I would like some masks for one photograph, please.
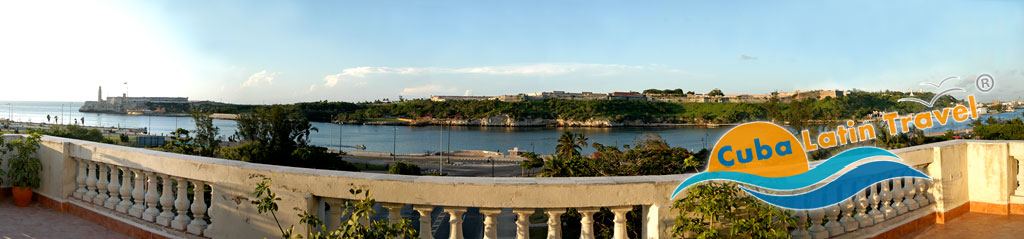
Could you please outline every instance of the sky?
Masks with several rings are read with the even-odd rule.
[[[287,103],[324,100],[353,102],[381,99],[422,98],[434,95],[497,95],[559,90],[603,92],[674,88],[703,93],[718,88],[727,94],[761,94],[773,91],[835,89],[940,91],[920,82],[938,82],[949,76],[961,77],[942,86],[963,88],[980,100],[1015,100],[1024,93],[1024,3],[1015,1],[859,1],[842,2],[772,1],[693,2],[689,1],[171,1],[42,1],[0,1],[0,86],[5,89],[0,101],[95,101],[100,85],[105,96],[186,96],[191,99],[256,104]],[[995,90],[982,94],[973,84],[979,74],[989,74],[997,81]]]

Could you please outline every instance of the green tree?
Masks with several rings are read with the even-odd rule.
[[[229,159],[268,164],[311,168],[356,171],[355,166],[342,160],[338,154],[328,153],[326,148],[309,145],[309,136],[311,132],[316,130],[307,119],[295,110],[276,105],[268,108],[257,108],[252,113],[239,115],[238,121],[238,131],[231,137],[236,141],[242,142],[239,146],[224,150],[224,156]]]
[[[536,154],[532,152],[527,152],[520,155],[526,159],[519,163],[523,170],[527,172],[527,176],[531,175],[534,168],[543,167],[544,163],[543,159]]]
[[[169,134],[171,141],[163,146],[168,151],[181,154],[193,155],[197,155],[196,145],[190,131],[182,128],[179,128]]]
[[[712,90],[706,95],[711,96],[724,96],[724,94],[720,89],[716,88]]]
[[[51,117],[48,113],[47,117],[46,115],[47,123],[49,123],[51,119]]]
[[[220,143],[222,139],[219,135],[219,127],[213,126],[213,120],[208,113],[203,113],[199,110],[193,110],[191,115],[195,122],[196,126],[194,142],[198,150],[197,151],[198,155],[210,157],[215,157],[220,147]]]
[[[587,139],[584,134],[576,134],[569,131],[564,131],[558,140],[556,148],[557,155],[561,157],[565,157],[580,156],[582,148],[587,145]]]

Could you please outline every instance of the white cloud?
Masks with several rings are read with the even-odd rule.
[[[462,75],[467,76],[522,76],[526,77],[559,76],[572,74],[588,76],[606,76],[618,74],[625,74],[639,72],[658,72],[696,76],[700,75],[656,65],[646,66],[636,66],[612,64],[553,63],[540,63],[536,64],[489,66],[458,68],[428,67],[375,67],[367,66],[343,69],[341,73],[325,76],[325,87],[333,87],[339,83],[358,86],[363,86],[367,84],[367,80],[376,77],[386,77],[403,76],[408,77],[441,75],[446,76]]]
[[[312,91],[316,90],[317,86],[316,84],[311,84],[307,92],[314,92]]]
[[[468,89],[466,91],[465,89],[464,96],[471,96],[472,92],[472,90]]]
[[[427,94],[448,93],[455,92],[456,90],[455,88],[445,87],[441,85],[431,84],[433,85],[425,85],[416,87],[408,88],[403,88],[401,95],[422,96]]]
[[[241,87],[245,88],[246,87],[259,87],[264,81],[268,85],[272,85],[274,79],[280,72],[269,72],[263,69],[262,71],[255,73],[249,77],[246,81],[241,84]]]

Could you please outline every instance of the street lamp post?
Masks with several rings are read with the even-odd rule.
[[[397,127],[393,127],[394,132],[393,141],[393,147],[392,160],[394,161],[396,160],[397,138]]]
[[[443,168],[444,150],[443,152],[444,146],[444,132],[443,134],[444,125],[440,123],[439,130],[439,175],[443,174]]]

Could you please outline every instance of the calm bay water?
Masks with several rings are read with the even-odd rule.
[[[550,154],[554,152],[555,142],[562,132],[566,130],[585,134],[593,142],[609,145],[633,144],[634,140],[646,133],[658,134],[671,145],[695,149],[712,146],[729,128],[664,127],[660,128],[629,127],[607,128],[479,127],[444,127],[444,138],[441,137],[441,128],[437,126],[410,127],[404,126],[342,125],[316,122],[312,125],[320,130],[311,134],[313,144],[338,149],[340,145],[350,146],[357,145],[365,145],[367,151],[391,152],[393,149],[399,153],[415,153],[436,152],[443,140],[445,151],[449,146],[453,150],[472,150],[505,151],[519,146],[520,150],[533,151],[542,154]],[[46,116],[59,116],[67,124],[83,117],[86,125],[109,127],[148,128],[152,134],[166,135],[177,128],[194,129],[195,125],[191,117],[149,116],[137,116],[113,114],[87,113],[77,112],[82,102],[0,102],[0,118],[7,118],[10,114],[15,121],[30,122],[46,122]],[[237,129],[236,121],[215,119],[214,124],[219,127],[222,135],[226,137],[233,134]],[[969,128],[966,123],[954,123],[927,129],[926,133]],[[1000,119],[1009,119],[1021,117],[1021,112],[1009,112],[993,115],[983,115],[982,119],[994,116]],[[584,152],[592,152],[591,147],[585,147]],[[344,150],[355,150],[344,146]]]

